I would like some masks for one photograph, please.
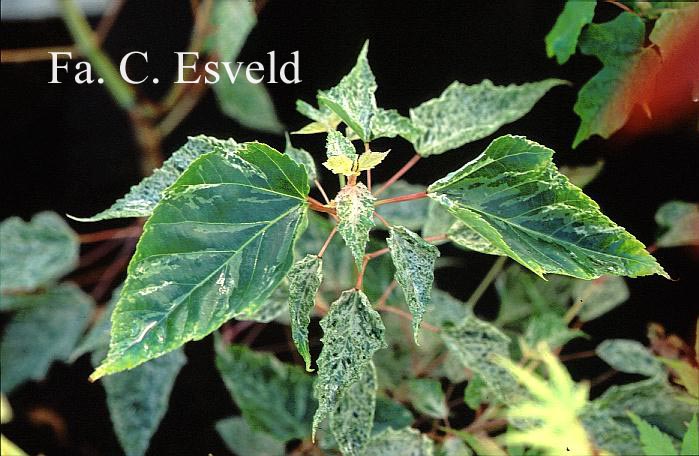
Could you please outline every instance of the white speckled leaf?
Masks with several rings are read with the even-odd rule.
[[[639,374],[651,377],[662,374],[664,370],[661,363],[653,356],[647,348],[637,341],[624,339],[607,339],[598,345],[595,350],[596,354],[608,364],[615,369],[622,372]]]
[[[268,434],[252,428],[245,420],[244,418],[236,416],[220,420],[215,425],[217,432],[228,448],[231,451],[238,455],[273,456],[283,456],[286,454],[284,442],[279,441]]]
[[[294,147],[291,142],[289,135],[286,133],[286,144],[284,153],[297,163],[302,165],[305,167],[308,177],[310,186],[314,186],[314,181],[318,179],[318,174],[314,159],[309,152],[304,149]]]
[[[315,402],[312,396],[313,378],[305,373],[302,368],[281,362],[271,354],[255,352],[245,346],[239,345],[224,347],[221,340],[216,340],[216,364],[224,382],[232,397],[250,427],[267,434],[282,442],[294,439],[305,439],[309,434]]]
[[[434,277],[434,264],[439,255],[439,250],[411,231],[403,227],[394,225],[389,228],[390,235],[387,240],[393,262],[396,269],[395,278],[401,287],[413,318],[412,323],[414,338],[417,344],[420,326],[425,309],[429,305]]]
[[[190,137],[186,143],[176,151],[164,162],[162,166],[154,171],[152,175],[145,178],[138,184],[132,187],[126,195],[118,200],[109,208],[91,217],[85,218],[71,217],[76,220],[86,222],[92,222],[116,218],[145,217],[150,216],[154,208],[162,198],[166,188],[173,184],[186,168],[198,157],[206,153],[217,152],[222,154],[235,152],[237,144],[233,139],[222,140],[202,135]]]
[[[420,379],[411,379],[407,382],[408,392],[411,401],[415,409],[419,412],[433,418],[439,419],[443,419],[447,417],[448,413],[444,392],[442,390],[441,383],[435,379],[418,378]]]
[[[469,86],[455,81],[438,98],[430,100],[411,110],[410,115],[413,125],[422,132],[414,143],[418,153],[424,157],[445,152],[490,135],[503,125],[515,121],[530,111],[536,102],[551,88],[566,83],[555,78],[542,81],[520,85],[497,86],[487,79],[478,84]]]
[[[323,349],[317,361],[318,369],[318,377],[315,384],[315,395],[319,402],[313,421],[313,434],[324,418],[335,409],[342,395],[355,382],[359,379],[369,364],[375,351],[385,347],[384,334],[385,329],[380,316],[372,307],[364,293],[358,290],[347,290],[330,307],[328,314],[321,320]]]
[[[377,108],[371,124],[371,129],[372,139],[385,137],[392,138],[400,136],[413,143],[421,133],[412,123],[410,119],[401,115],[395,110],[386,110],[381,108]]]
[[[239,74],[234,83],[223,81],[212,85],[220,108],[223,113],[247,128],[270,133],[280,134],[285,130],[278,117],[272,99],[263,83],[251,83],[246,76],[248,67],[244,65],[239,69]]]
[[[254,10],[254,3],[247,0],[214,0],[211,15],[211,32],[204,41],[203,50],[220,61],[235,61],[249,34],[255,25],[257,17]]]
[[[357,155],[355,147],[348,138],[338,131],[333,131],[328,133],[326,141],[326,149],[327,157],[330,158],[336,156],[343,156],[348,158],[352,161],[357,160]]]
[[[323,260],[317,256],[309,254],[294,264],[288,274],[289,286],[289,297],[288,302],[291,326],[292,338],[298,350],[305,362],[306,370],[311,372],[311,359],[308,342],[308,327],[315,302],[315,298],[323,278]]]
[[[602,214],[597,204],[560,174],[552,161],[553,151],[523,137],[507,135],[494,140],[482,154],[456,171],[437,181],[428,188],[428,195],[443,205],[462,222],[509,256],[542,277],[546,273],[556,273],[586,279],[593,279],[605,274],[635,276],[657,274],[668,277],[663,269],[636,238]]]
[[[94,306],[92,299],[73,284],[65,283],[40,294],[26,296],[28,302],[14,315],[5,328],[0,347],[0,387],[3,393],[8,393],[27,380],[41,380],[45,377],[54,361],[67,361],[81,335],[87,326]]]
[[[573,339],[579,337],[585,336],[585,333],[579,330],[569,328],[562,316],[555,313],[545,313],[533,316],[529,320],[523,337],[528,347],[536,347],[538,343],[544,342],[553,350],[560,348]]]
[[[369,66],[367,57],[368,49],[368,40],[364,45],[352,70],[342,79],[338,85],[324,92],[319,92],[318,99],[319,103],[330,109],[341,118],[343,122],[357,134],[365,143],[371,139],[371,122],[377,108],[374,94],[377,87],[374,76]]]
[[[293,261],[293,243],[305,226],[306,200],[309,188],[304,168],[268,146],[257,143],[246,143],[234,154],[208,153],[195,160],[166,193],[145,225],[144,232],[128,268],[127,278],[112,318],[112,337],[108,358],[93,372],[92,379],[134,367],[177,348],[188,341],[201,339],[235,315],[252,313],[261,306],[285,276]]]
[[[359,183],[353,186],[349,185],[345,186],[338,194],[336,198],[336,211],[339,219],[338,226],[338,231],[351,251],[356,263],[357,267],[361,268],[367,242],[369,238],[369,232],[374,226],[374,219],[373,215],[375,198],[363,183]]]
[[[370,438],[372,432],[376,403],[376,392],[377,386],[376,373],[373,363],[369,362],[360,376],[342,395],[338,402],[337,406],[330,417],[330,428],[337,443],[343,455],[357,456],[363,454],[362,449]]]
[[[418,430],[411,428],[405,428],[398,430],[390,428],[373,437],[365,449],[364,456],[433,456],[434,452],[434,442],[426,436],[421,434]]]
[[[341,120],[333,111],[324,106],[319,109],[315,108],[309,104],[301,100],[297,100],[296,104],[296,108],[298,112],[314,121],[297,131],[292,132],[292,134],[305,134],[328,133],[335,131]]]
[[[663,231],[656,243],[660,247],[673,247],[687,245],[699,245],[699,204],[680,201],[671,201],[662,205],[655,214],[655,221]]]
[[[11,217],[0,223],[0,292],[13,291],[30,291],[53,282],[74,269],[78,262],[79,244],[78,237],[59,215],[52,212],[42,212],[35,215],[30,222],[25,222],[18,217]],[[0,309],[7,310],[8,305],[3,296],[0,303]]]
[[[447,348],[456,355],[464,366],[480,376],[485,382],[492,393],[502,402],[508,401],[518,394],[519,389],[515,380],[506,369],[495,362],[495,354],[509,359],[509,348],[510,338],[494,326],[473,316],[468,316],[457,326],[443,328],[441,334]]]
[[[124,451],[127,456],[141,456],[145,454],[149,444],[168,408],[170,395],[177,375],[187,360],[181,348],[158,358],[147,362],[132,370],[106,377],[103,382],[107,398],[107,404],[115,433]],[[106,353],[107,345],[104,345],[100,351],[93,352],[92,361],[93,366],[97,366]]]

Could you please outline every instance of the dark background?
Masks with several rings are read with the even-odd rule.
[[[378,83],[377,104],[406,113],[409,108],[438,95],[453,80],[476,84],[486,77],[498,84],[519,83],[557,77],[572,81],[573,87],[554,88],[525,118],[502,128],[501,133],[520,134],[555,149],[557,164],[591,164],[601,157],[607,162],[601,176],[585,189],[607,215],[649,245],[658,233],[653,217],[658,205],[672,199],[697,201],[698,144],[695,118],[658,133],[634,139],[622,131],[607,142],[594,137],[573,151],[570,147],[579,122],[572,110],[578,88],[601,67],[595,59],[578,55],[562,67],[546,58],[543,39],[562,7],[556,2],[375,2],[270,0],[259,15],[258,23],[237,61],[267,60],[266,52],[275,50],[279,59],[300,50],[300,85],[267,84],[281,120],[292,132],[307,122],[293,107],[297,97],[315,104],[315,91],[333,86],[352,67],[364,39],[371,39],[369,58]],[[101,85],[75,85],[67,74],[62,85],[49,85],[51,70],[49,61],[26,64],[2,64],[3,85],[2,218],[15,214],[27,218],[41,209],[86,216],[105,208],[140,180],[137,153],[126,114],[118,109]],[[72,366],[54,365],[47,381],[25,385],[10,397],[17,416],[2,432],[31,453],[64,454],[117,454],[121,451],[112,431],[101,385],[86,383],[91,368],[86,355]],[[590,349],[606,337],[631,337],[645,342],[646,323],[655,320],[690,342],[696,318],[698,249],[663,249],[656,256],[676,281],[668,281],[657,276],[628,280],[632,296],[626,304],[584,328],[592,338],[571,349]],[[213,366],[210,339],[187,345],[189,361],[177,380],[168,412],[151,444],[150,455],[228,454],[212,427],[215,421],[236,411]],[[148,73],[162,83],[140,86],[152,98],[163,94],[174,77],[176,61],[173,52],[186,50],[191,26],[190,7],[188,1],[128,1],[104,46],[116,60],[132,50],[149,51]],[[244,129],[220,113],[211,93],[164,143],[166,156],[186,141],[188,135],[202,134],[246,140],[259,139],[282,149],[284,139]],[[67,44],[71,41],[60,20],[2,24],[2,48]],[[442,269],[437,275],[437,285],[464,300],[492,263],[493,258],[446,248],[442,254],[462,255],[464,267]],[[483,150],[492,137],[420,162],[406,177],[410,182],[427,184],[464,164]],[[399,140],[377,145],[377,151],[392,147],[391,161],[374,172],[375,183],[386,179],[413,154],[407,142]],[[568,363],[576,378],[591,378],[606,369],[600,360]],[[311,151],[318,160],[323,157],[323,137],[294,137],[294,143]],[[284,338],[281,328],[272,325],[263,332],[256,343],[262,346]],[[491,289],[482,299],[478,309],[484,316],[495,313],[498,300]],[[78,232],[89,232],[125,224],[116,222],[89,225],[70,222]],[[611,4],[599,4],[596,22],[613,18],[620,11]],[[56,433],[55,419],[38,419],[33,411],[49,410],[58,415],[66,430]],[[332,193],[335,179],[324,176]]]

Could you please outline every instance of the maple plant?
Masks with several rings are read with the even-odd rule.
[[[556,79],[501,86],[486,80],[473,86],[454,81],[437,97],[411,109],[408,116],[376,105],[377,84],[369,64],[367,41],[350,71],[331,89],[318,91],[316,104],[298,100],[296,109],[311,122],[288,137],[283,153],[264,143],[193,136],[156,170],[105,211],[76,221],[87,222],[133,217],[140,221],[116,234],[139,237],[123,283],[92,323],[95,304],[77,285],[60,279],[76,267],[80,239],[56,213],[39,213],[29,223],[13,217],[0,224],[2,273],[0,311],[14,312],[2,339],[2,389],[5,394],[27,380],[44,378],[53,360],[73,361],[89,352],[95,369],[89,380],[103,382],[116,435],[127,455],[143,455],[162,418],[177,375],[185,363],[184,344],[213,335],[217,369],[241,414],[219,421],[215,427],[231,450],[239,454],[312,454],[387,455],[690,454],[699,453],[697,348],[677,343],[660,355],[636,340],[606,339],[593,353],[618,371],[638,375],[645,379],[611,387],[592,401],[588,382],[574,382],[558,355],[565,344],[584,335],[583,326],[623,303],[630,295],[623,279],[655,275],[671,278],[649,251],[672,246],[698,245],[699,208],[692,202],[670,201],[656,215],[661,235],[650,249],[606,215],[582,189],[601,170],[599,166],[558,169],[552,159],[554,150],[522,136],[505,135],[495,138],[479,155],[426,187],[411,184],[402,179],[417,162],[493,135],[499,128],[526,115],[541,98],[567,82]],[[464,303],[434,286],[434,270],[440,267],[440,247],[447,245],[493,257],[492,266],[470,298]],[[287,326],[300,363],[284,363],[270,353],[253,351],[241,336],[252,324],[274,322]],[[596,133],[605,136],[623,125],[604,122],[617,107],[601,106],[605,96],[582,88],[576,110],[583,119],[575,144]],[[574,51],[580,31],[593,17],[566,25],[583,2],[570,2],[547,40],[547,49],[563,63]],[[322,185],[314,155],[291,144],[295,135],[325,135],[324,167],[338,177],[334,196]],[[501,300],[497,317],[489,320],[477,316],[474,306],[493,283]],[[416,154],[404,162],[374,143],[377,139],[409,142]],[[476,413],[468,423],[451,426],[454,389],[460,384],[464,394],[456,400]],[[379,166],[397,169],[386,182],[372,182],[372,170]],[[312,320],[318,317],[322,331],[319,352],[309,337]],[[606,24],[583,34],[584,50]],[[657,346],[667,340],[659,329],[650,338]],[[624,13],[612,24],[636,20]],[[41,353],[23,364],[24,353]]]

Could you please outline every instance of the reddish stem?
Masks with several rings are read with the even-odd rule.
[[[337,231],[337,226],[335,226],[327,238],[317,255],[320,258],[322,258],[326,250]]]
[[[92,233],[80,234],[79,239],[81,243],[94,243],[107,240],[139,237],[142,231],[142,227],[140,226],[131,226],[123,228],[110,229]]]
[[[416,153],[410,160],[389,179],[374,195],[379,195],[387,189],[408,171],[420,160],[421,156]]]
[[[375,206],[379,206],[381,205],[401,202],[422,199],[427,197],[427,192],[418,192],[416,193],[408,194],[390,198],[379,200],[375,203]]]
[[[391,226],[387,220],[378,213],[379,212],[374,211],[374,216],[378,218],[386,227],[390,227]]]
[[[326,204],[329,204],[330,202],[326,192],[320,182],[316,179],[314,182],[316,186],[322,195],[324,200]]]

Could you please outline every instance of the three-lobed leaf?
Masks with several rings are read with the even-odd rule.
[[[307,176],[303,166],[263,144],[249,143],[241,146],[236,154],[208,153],[195,160],[166,193],[145,225],[143,235],[128,268],[128,275],[112,318],[112,338],[108,356],[92,375],[92,379],[134,367],[175,349],[190,340],[201,339],[234,316],[248,314],[260,308],[285,276],[293,261],[293,244],[299,233],[305,228],[306,199],[309,189]]]
[[[424,312],[430,301],[434,276],[434,264],[439,255],[439,250],[416,234],[404,227],[392,225],[389,229],[390,234],[387,240],[393,262],[396,269],[395,279],[401,287],[413,318],[412,323],[414,338],[417,344],[420,326]]]
[[[636,276],[655,274],[668,275],[646,250],[641,242],[601,213],[597,204],[560,174],[552,161],[553,151],[523,137],[506,135],[493,141],[482,154],[456,171],[437,181],[428,188],[428,195],[448,209],[453,215],[504,253],[541,276],[546,273],[557,273],[585,279],[593,279],[605,274]]]
[[[78,264],[79,242],[78,237],[58,214],[51,212],[42,212],[35,215],[28,223],[17,217],[11,217],[4,220],[0,224],[0,292],[11,291],[15,292],[30,291],[42,286],[49,285],[72,270]],[[9,307],[5,302],[6,298],[1,297],[0,309]]]
[[[504,125],[520,118],[530,111],[536,102],[552,88],[566,82],[555,79],[549,79],[543,81],[519,85],[497,86],[487,79],[476,85],[468,85],[458,82],[453,83],[437,98],[428,101],[410,110],[410,117],[413,124],[421,133],[413,143],[417,152],[423,157],[439,154],[488,136]]]
[[[361,290],[349,290],[343,292],[339,298],[331,305],[328,313],[320,322],[323,332],[323,348],[317,361],[318,369],[318,377],[315,384],[315,395],[319,402],[313,421],[313,434],[324,418],[336,408],[339,400],[352,384],[358,380],[369,364],[375,351],[385,347],[384,336],[385,329],[380,316],[371,306],[369,301]]]
[[[293,341],[304,360],[307,371],[311,371],[311,358],[308,341],[308,328],[312,311],[315,304],[315,298],[323,278],[323,259],[315,255],[309,254],[294,264],[287,275],[289,282],[289,297],[288,301],[292,336]]]

